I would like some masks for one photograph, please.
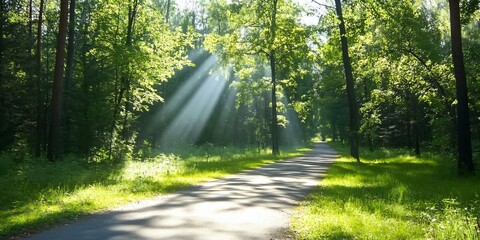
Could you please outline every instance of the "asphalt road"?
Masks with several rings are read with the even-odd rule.
[[[318,181],[338,155],[324,143],[319,143],[312,151],[303,156],[268,165],[263,167],[209,182],[186,190],[133,204],[116,209],[106,213],[92,215],[75,222],[32,235],[26,239],[37,240],[74,239],[108,239],[112,240],[129,239],[165,239],[186,240],[217,239],[221,240],[234,239],[279,239],[290,238],[284,233],[288,226],[290,216],[289,212],[303,199],[311,188],[317,185]]]

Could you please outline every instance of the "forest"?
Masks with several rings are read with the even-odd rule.
[[[453,162],[451,170],[462,176],[474,175],[480,163],[480,10],[480,0],[381,0],[182,0],[2,0],[0,4],[0,176],[12,176],[32,165],[81,164],[113,170],[128,163],[154,158],[158,155],[198,150],[208,159],[215,152],[249,149],[257,153],[268,152],[275,156],[289,153],[293,147],[304,145],[315,137],[349,147],[349,155],[360,162],[362,154],[358,147],[374,151],[381,149],[403,149],[417,156],[433,153],[447,157]],[[11,200],[0,197],[0,202]]]
[[[455,152],[457,148],[457,104],[455,78],[453,70],[448,3],[443,1],[418,2],[412,1],[347,1],[343,7],[348,48],[354,83],[349,93],[353,95],[353,111],[349,113],[348,89],[345,79],[337,17],[334,6],[308,5],[287,1],[253,1],[243,6],[241,2],[213,1],[197,1],[189,8],[179,8],[171,1],[61,1],[32,1],[2,1],[0,50],[1,68],[0,94],[1,150],[11,152],[18,158],[47,156],[51,161],[60,160],[62,155],[72,154],[88,159],[106,160],[131,158],[142,149],[184,144],[249,145],[278,150],[278,145],[286,145],[308,140],[318,133],[335,141],[348,142],[354,134],[360,143],[372,147],[409,147],[419,154],[422,148],[432,148],[440,151]],[[474,1],[461,1],[461,16],[464,63],[469,92],[467,117],[471,126],[472,147],[477,150],[480,138],[479,47],[478,3]],[[321,17],[316,24],[306,24],[302,19],[316,14]],[[348,118],[356,115],[353,129]]]

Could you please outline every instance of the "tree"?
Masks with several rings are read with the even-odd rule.
[[[343,15],[342,11],[341,0],[335,0],[336,11],[339,22],[340,20],[339,26],[342,48],[342,56],[344,67],[345,72],[347,93],[349,109],[349,131],[350,151],[350,155],[360,162],[358,147],[359,143],[358,134],[359,126],[358,113],[358,109],[355,94],[354,81],[352,72],[352,68],[348,51],[348,43]]]
[[[253,67],[250,65],[268,65],[270,69],[271,95],[271,117],[270,126],[272,154],[279,154],[278,128],[279,124],[278,111],[279,106],[278,101],[278,92],[279,82],[288,81],[287,79],[279,80],[279,66],[283,67],[294,63],[289,56],[300,52],[293,49],[299,49],[304,50],[303,46],[306,46],[305,30],[302,25],[301,27],[298,6],[289,1],[279,0],[269,0],[255,1],[251,0],[240,3],[233,3],[228,5],[229,19],[228,30],[224,30],[220,21],[214,21],[218,23],[218,33],[213,33],[208,36],[205,45],[208,51],[219,53],[226,64],[231,64],[233,61],[238,68]],[[294,71],[298,71],[302,68],[297,65],[297,69],[293,66],[289,66]],[[291,74],[283,74],[287,78]]]
[[[70,0],[69,13],[68,35],[67,54],[65,76],[65,102],[64,106],[65,118],[65,141],[64,139],[65,150],[68,151],[71,144],[71,124],[72,98],[71,100],[72,90],[73,76],[75,65],[75,52],[76,46],[75,39],[75,35],[76,13],[75,15],[76,7],[76,0]]]
[[[42,64],[41,60],[42,58],[41,54],[42,40],[42,29],[44,6],[44,0],[40,0],[38,19],[37,25],[36,46],[35,50],[36,68],[36,76],[37,78],[35,82],[36,94],[36,133],[35,140],[36,138],[35,147],[35,154],[37,157],[41,155],[42,149],[42,145],[45,134],[45,116],[43,115],[42,92]]]
[[[460,0],[449,0],[450,15],[451,37],[452,56],[453,60],[456,83],[457,113],[458,160],[458,170],[460,175],[475,175],[474,166],[472,156],[472,149],[470,131],[470,121],[469,117],[468,96],[467,83],[463,57],[461,29],[460,12]]]
[[[274,46],[276,40],[277,20],[276,22],[277,8],[278,0],[272,0],[273,2],[271,12],[272,10],[271,17],[270,29],[269,52],[266,54],[269,56],[271,73],[272,85],[271,95],[272,97],[272,131],[271,129],[272,135],[272,152],[275,156],[279,154],[278,135],[278,125],[277,108],[276,87],[277,83],[276,76],[276,57],[275,52],[276,50]]]
[[[62,85],[64,69],[65,55],[65,49],[67,32],[68,18],[68,0],[61,0],[60,9],[59,29],[58,30],[56,52],[54,79],[54,84],[52,92],[51,113],[51,119],[49,133],[49,139],[47,153],[47,157],[50,161],[54,161],[58,159],[60,151],[61,114],[62,108]]]
[[[167,0],[167,1],[166,5],[167,3],[166,9],[167,7],[166,11],[165,20],[166,23],[169,23],[170,11],[171,4],[170,0]]]

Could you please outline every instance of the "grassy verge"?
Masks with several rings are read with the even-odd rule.
[[[339,145],[331,144],[343,156],[331,167],[317,189],[297,209],[292,221],[292,227],[299,239],[480,239],[480,177],[460,178],[456,176],[455,163],[452,158],[425,153],[421,158],[410,155],[407,151],[382,149],[372,152],[362,151],[362,163],[358,164],[348,157],[346,149]]]
[[[5,155],[0,155],[0,164],[3,168],[0,172],[0,238],[6,238],[42,228],[60,221],[73,219],[79,216],[112,208],[116,206],[162,194],[173,192],[180,189],[251,168],[257,167],[283,159],[300,155],[309,150],[309,147],[285,149],[280,156],[275,157],[265,151],[259,152],[252,149],[224,148],[221,149],[210,147],[206,149],[196,149],[182,153],[165,155],[161,154],[143,161],[129,161],[122,164],[90,163],[74,158],[55,163],[42,160],[29,161],[22,163],[14,163]]]

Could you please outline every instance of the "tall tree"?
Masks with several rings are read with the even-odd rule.
[[[234,63],[236,71],[241,75],[240,79],[256,77],[245,69],[253,69],[255,65],[263,65],[270,68],[270,76],[271,112],[270,129],[272,154],[279,154],[279,137],[278,130],[281,120],[279,112],[283,106],[278,99],[280,95],[277,88],[280,88],[279,83],[290,81],[294,86],[294,72],[299,75],[302,68],[299,63],[294,61],[292,55],[299,54],[305,50],[306,42],[306,31],[300,20],[298,6],[290,1],[272,0],[255,1],[251,0],[240,3],[233,2],[229,4],[224,1],[218,1],[212,7],[227,9],[231,13],[228,18],[228,24],[224,24],[217,20],[212,22],[217,24],[217,32],[209,35],[204,44],[209,51],[219,53],[223,61],[227,65]],[[260,78],[255,81],[263,81],[269,78]],[[227,5],[221,8],[221,2]],[[249,73],[244,76],[242,72]]]
[[[4,64],[5,66],[4,59],[4,34],[5,14],[6,16],[5,7],[5,3],[4,1],[0,1],[0,123],[1,125],[0,130],[2,133],[6,130],[5,127],[5,120],[6,120],[4,107],[6,98],[5,95],[4,84],[5,80],[4,73]]]
[[[458,170],[460,175],[473,175],[475,171],[472,156],[472,151],[470,127],[468,100],[468,93],[462,46],[461,24],[460,15],[460,0],[449,0],[450,16],[451,36],[452,58],[453,58],[454,70],[456,81],[457,115],[458,159]]]
[[[168,23],[169,23],[170,11],[171,4],[171,0],[167,0],[167,4],[166,8],[167,7],[166,11],[165,22]]]
[[[33,0],[29,0],[29,17],[28,30],[29,32],[28,37],[29,35],[29,41],[31,41],[33,37]]]
[[[42,145],[45,135],[45,117],[43,113],[42,92],[42,65],[41,61],[42,57],[41,55],[42,39],[42,30],[44,7],[44,0],[40,0],[38,19],[37,26],[36,47],[35,51],[36,67],[36,76],[37,78],[35,82],[36,94],[36,133],[35,154],[37,157],[41,155],[42,149]]]
[[[47,158],[51,161],[55,161],[59,157],[60,147],[61,116],[62,104],[62,83],[64,70],[66,38],[67,34],[68,16],[68,0],[61,0],[60,5],[60,13],[59,26],[57,38],[56,52],[54,77],[51,106],[51,118],[49,132],[49,139],[47,153]]]
[[[70,143],[71,133],[71,100],[73,76],[75,64],[75,28],[76,18],[75,14],[76,4],[76,0],[70,0],[69,12],[68,33],[67,56],[66,64],[65,81],[65,110],[64,108],[65,116],[65,142],[64,140],[65,149],[68,151]]]
[[[270,29],[270,39],[269,54],[268,52],[270,63],[271,73],[272,87],[271,91],[272,101],[272,123],[271,127],[272,137],[272,152],[275,156],[279,154],[278,131],[278,123],[277,108],[276,87],[277,83],[276,78],[276,65],[275,44],[276,38],[277,20],[276,22],[277,8],[278,0],[273,0],[272,9]]]
[[[346,31],[343,16],[341,2],[340,0],[335,0],[336,11],[339,22],[340,20],[339,26],[342,48],[342,55],[344,66],[346,81],[347,95],[348,99],[349,111],[349,129],[350,151],[350,155],[360,162],[358,147],[358,134],[359,126],[358,113],[358,109],[355,94],[354,81],[352,72],[352,68],[349,55],[348,48],[348,41],[346,35]]]

